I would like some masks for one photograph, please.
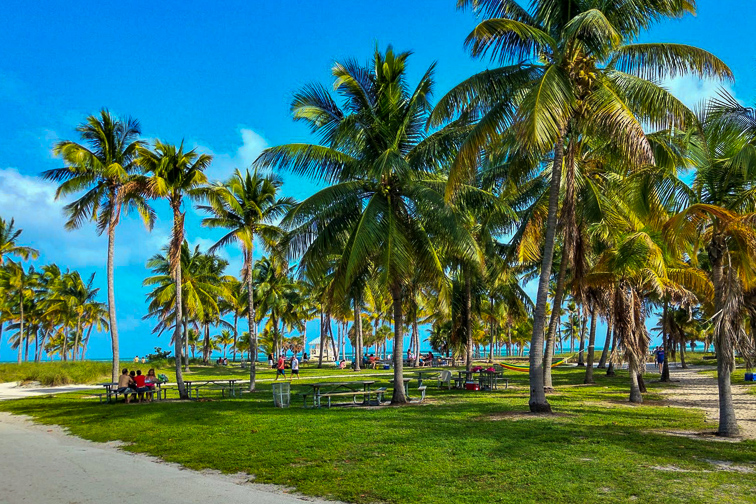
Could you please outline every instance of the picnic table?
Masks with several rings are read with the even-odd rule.
[[[409,382],[410,382],[412,378],[408,377],[403,377],[403,379],[402,379],[406,397],[409,398]],[[394,380],[392,379],[391,378],[390,383],[394,384]]]
[[[479,382],[481,389],[485,389],[490,390],[498,389],[498,380],[503,377],[503,373],[499,371],[481,370],[480,369]],[[506,388],[508,388],[508,379],[506,382]]]
[[[224,397],[227,390],[230,396],[237,397],[237,389],[236,382],[241,381],[238,379],[221,379],[219,380],[185,380],[184,383],[190,398],[192,395],[192,389],[194,389],[195,399],[199,399],[200,391],[201,387],[220,389],[223,397]],[[239,385],[238,390],[240,396],[241,394],[241,388]]]
[[[433,371],[430,370],[426,371],[417,371],[412,373],[417,375],[418,386],[423,386],[423,380],[430,379],[436,377],[439,373],[439,371]]]
[[[98,384],[104,388],[105,392],[101,394],[97,394],[99,398],[100,402],[103,402],[103,395],[108,403],[117,401],[118,395],[123,395],[124,397],[128,394],[118,393],[118,382],[107,382]],[[161,388],[161,382],[151,383],[156,387],[154,389],[148,392],[143,392],[146,394],[151,394],[159,400],[161,400],[161,392],[162,394],[162,399],[166,399],[166,390]]]
[[[385,388],[372,391],[371,386],[376,382],[373,380],[362,380],[360,381],[336,382],[322,382],[307,384],[304,385],[312,388],[312,392],[302,394],[305,408],[307,407],[306,400],[308,395],[312,396],[313,407],[321,407],[321,401],[323,398],[327,399],[327,404],[330,409],[332,397],[347,396],[352,396],[353,402],[357,404],[357,396],[363,396],[363,400],[362,404],[369,404],[371,395],[376,394],[376,401],[380,401],[380,396],[385,392]],[[359,390],[360,386],[362,390]]]

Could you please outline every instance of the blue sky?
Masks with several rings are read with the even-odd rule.
[[[4,14],[0,20],[0,204],[0,216],[15,218],[25,242],[41,250],[40,263],[52,261],[88,274],[96,272],[104,301],[105,240],[89,226],[74,232],[63,231],[62,202],[53,201],[54,187],[36,177],[41,171],[61,165],[50,153],[56,140],[76,139],[74,129],[86,116],[106,107],[118,115],[130,115],[141,120],[144,137],[177,143],[183,140],[216,157],[208,176],[214,179],[225,179],[235,167],[246,168],[263,147],[295,141],[313,141],[304,126],[292,122],[288,110],[293,92],[312,80],[329,84],[332,61],[350,57],[366,61],[377,43],[415,52],[410,62],[413,81],[436,60],[436,96],[488,64],[469,59],[462,42],[477,22],[472,14],[455,10],[455,0],[380,1],[338,2],[102,2],[4,2]],[[744,104],[756,103],[756,41],[751,34],[756,15],[751,0],[700,1],[698,16],[658,25],[642,39],[690,44],[712,51],[734,69],[737,82],[726,85]],[[156,346],[168,347],[167,337],[157,339],[150,334],[151,323],[140,320],[146,310],[141,282],[147,274],[144,261],[166,243],[171,219],[164,205],[158,203],[159,220],[150,234],[135,219],[127,217],[116,233],[116,293],[122,357],[146,353]],[[716,92],[718,84],[683,78],[668,82],[670,89],[691,106]],[[219,236],[198,226],[200,217],[190,211],[187,224],[189,242],[207,247]],[[313,183],[285,175],[285,193],[301,199],[314,191]],[[108,357],[110,337],[103,333],[92,337],[90,357]],[[237,250],[223,251],[235,272],[241,264]],[[7,344],[0,344],[0,361],[12,357]],[[308,330],[315,335],[316,322]]]

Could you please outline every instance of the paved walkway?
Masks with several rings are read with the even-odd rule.
[[[37,425],[21,417],[0,412],[0,502],[18,504],[96,504],[119,503],[202,504],[210,502],[221,502],[225,504],[300,504],[304,502],[326,503],[326,501],[294,497],[273,486],[248,484],[244,475],[230,476],[192,471],[142,455],[125,452],[117,449],[114,444],[89,442],[66,434],[58,427]]]

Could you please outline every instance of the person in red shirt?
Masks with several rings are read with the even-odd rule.
[[[278,380],[279,376],[283,376],[284,380],[286,378],[285,371],[285,360],[283,355],[284,354],[280,355],[276,366],[277,372],[276,377],[274,381]]]
[[[144,401],[144,394],[150,390],[150,388],[146,386],[146,377],[142,374],[141,370],[137,370],[136,377],[135,375],[134,380],[137,386],[137,390],[140,403]]]

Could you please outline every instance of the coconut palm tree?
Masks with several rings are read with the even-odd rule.
[[[170,272],[176,286],[175,303],[175,311],[174,346],[178,392],[182,399],[189,398],[183,381],[181,363],[182,345],[181,322],[183,318],[181,251],[184,240],[184,223],[185,213],[182,208],[184,197],[198,199],[206,192],[201,189],[208,183],[204,171],[211,165],[212,157],[206,154],[200,154],[193,149],[185,152],[183,143],[178,146],[167,144],[157,140],[154,145],[154,150],[150,150],[142,146],[138,146],[138,162],[148,178],[140,181],[140,185],[145,188],[148,195],[153,198],[163,198],[167,200],[173,215],[173,226],[168,253]]]
[[[252,272],[255,239],[261,239],[268,245],[280,239],[282,232],[274,223],[284,215],[295,203],[293,199],[278,197],[282,182],[280,178],[271,174],[264,175],[255,170],[251,173],[247,169],[244,174],[237,169],[228,181],[212,185],[207,193],[208,204],[198,207],[212,215],[202,220],[204,226],[227,229],[228,233],[210,248],[211,252],[235,242],[241,246],[244,260],[244,275],[248,296],[248,322],[251,340],[250,392],[255,390],[257,351],[257,329],[255,322],[254,290]]]
[[[83,325],[88,308],[90,310],[100,289],[93,286],[95,276],[94,272],[85,283],[77,270],[72,272],[66,271],[53,285],[53,289],[46,301],[46,308],[48,312],[62,314],[75,320],[75,328],[74,345],[72,349],[72,360],[76,360],[82,337]],[[67,354],[64,349],[63,355]]]
[[[737,436],[739,432],[732,400],[730,381],[735,349],[740,350],[743,355],[751,357],[754,348],[743,328],[744,301],[742,293],[751,289],[755,279],[756,239],[753,223],[756,218],[756,199],[754,195],[756,175],[756,129],[748,110],[741,107],[730,97],[723,95],[721,100],[712,103],[699,114],[699,127],[692,133],[691,154],[696,171],[693,187],[695,196],[688,206],[670,218],[664,226],[667,236],[683,250],[688,250],[691,244],[696,244],[706,251],[706,258],[714,290],[713,301],[714,337],[717,360],[719,399],[719,436]]]
[[[17,241],[23,230],[19,229],[15,229],[15,223],[13,217],[9,222],[0,217],[0,265],[4,264],[4,258],[11,255],[16,256],[27,261],[30,257],[36,259],[38,256],[38,251],[31,247],[18,245]]]
[[[109,320],[113,354],[112,381],[117,381],[119,374],[119,343],[116,316],[113,270],[114,259],[115,231],[123,212],[137,211],[147,227],[151,230],[155,217],[154,212],[148,205],[139,185],[134,183],[133,177],[139,170],[135,162],[138,147],[143,144],[138,139],[141,132],[138,121],[132,118],[118,119],[104,108],[98,117],[93,115],[77,128],[83,142],[63,141],[55,145],[54,154],[64,161],[65,167],[43,172],[41,177],[61,183],[56,192],[56,199],[84,191],[83,195],[63,208],[67,216],[66,229],[70,230],[80,228],[87,219],[95,222],[98,235],[107,232],[108,238],[107,263],[107,281]]]
[[[569,143],[584,135],[610,137],[618,149],[628,158],[644,163],[654,158],[641,124],[648,123],[660,128],[684,125],[690,114],[684,106],[655,81],[688,72],[705,77],[732,77],[730,70],[711,54],[693,47],[675,44],[633,43],[640,33],[661,19],[696,12],[693,2],[634,0],[620,3],[536,0],[525,9],[512,0],[458,0],[458,7],[469,7],[489,18],[480,23],[467,38],[466,43],[475,57],[488,56],[505,66],[475,75],[452,90],[437,104],[431,124],[441,124],[462,111],[474,110],[483,115],[464,144],[450,174],[448,196],[453,195],[456,185],[474,172],[481,150],[505,136],[518,145],[513,149],[539,156],[551,153],[549,199],[544,238],[530,356],[530,409],[534,412],[551,411],[545,396],[542,353],[545,313],[556,236],[560,186],[566,161],[569,177]]]
[[[433,65],[424,74],[413,89],[407,83],[407,63],[410,53],[397,53],[390,47],[383,53],[376,49],[372,61],[363,67],[353,60],[334,64],[335,91],[344,99],[341,107],[323,85],[309,85],[296,94],[292,106],[294,118],[305,122],[320,136],[321,144],[291,144],[266,149],[256,161],[257,165],[285,169],[333,185],[321,190],[294,208],[282,223],[293,232],[292,249],[302,256],[300,267],[325,274],[330,267],[328,259],[335,254],[340,258],[334,271],[333,290],[336,299],[353,295],[353,288],[373,270],[392,296],[394,328],[394,371],[397,384],[402,379],[403,359],[404,298],[410,282],[417,275],[438,283],[443,277],[443,267],[433,240],[425,229],[423,215],[431,215],[440,221],[449,220],[443,203],[444,178],[436,173],[453,155],[450,149],[462,138],[465,130],[458,124],[427,136],[424,127],[430,111],[429,100],[433,85]],[[448,226],[446,232],[456,236],[451,240],[473,256],[477,251],[474,241],[457,226]],[[407,401],[402,387],[395,387],[391,403],[400,404]],[[354,312],[359,313],[360,302]]]
[[[16,337],[16,344],[11,346],[18,349],[18,363],[22,363],[22,356],[23,344],[27,339],[28,327],[25,327],[25,309],[28,305],[28,302],[35,296],[35,289],[39,284],[39,277],[33,267],[25,269],[22,263],[10,260],[7,260],[4,265],[0,274],[0,292],[9,299],[13,300],[11,306],[11,311],[18,322]]]

